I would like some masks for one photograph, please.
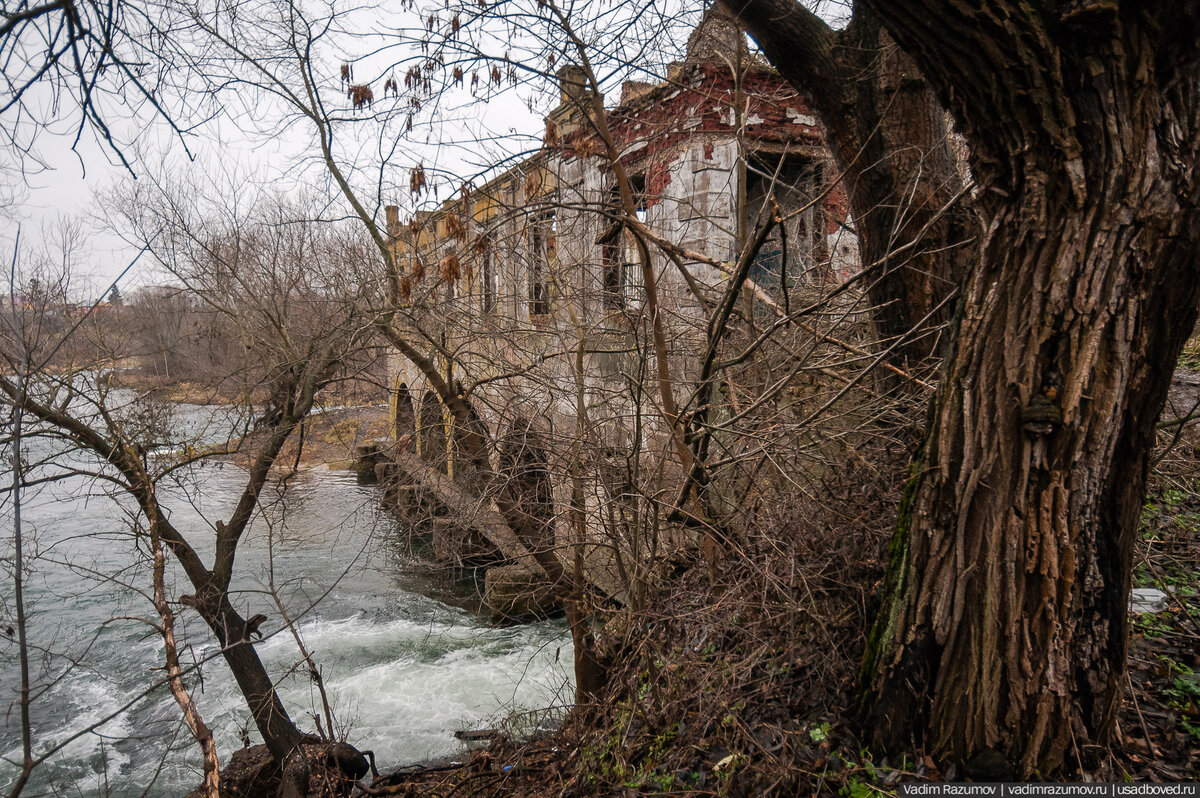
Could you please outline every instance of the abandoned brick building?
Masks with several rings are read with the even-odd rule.
[[[575,66],[559,70],[561,104],[547,117],[544,145],[537,154],[404,223],[389,206],[387,227],[407,292],[426,291],[407,317],[449,386],[468,393],[502,459],[533,461],[544,478],[545,544],[568,540],[564,508],[574,506],[593,530],[612,524],[622,490],[629,490],[629,452],[637,451],[636,467],[656,475],[654,485],[637,489],[668,492],[678,476],[665,456],[669,434],[658,399],[654,350],[636,241],[622,220],[610,157],[597,131],[585,73]],[[684,408],[711,305],[720,296],[734,262],[773,194],[784,222],[759,250],[750,272],[751,302],[778,309],[792,291],[841,280],[857,268],[857,246],[847,223],[844,197],[816,121],[795,91],[747,49],[744,35],[725,17],[710,11],[690,38],[686,57],[661,84],[625,83],[619,103],[603,112],[636,199],[637,217],[652,233],[651,254],[676,401]],[[418,367],[398,353],[391,358],[393,435],[427,464],[453,480],[456,456],[454,421]],[[464,562],[489,543],[462,530],[472,525],[457,512],[456,537],[439,541],[440,556]],[[588,555],[594,583],[604,584],[614,550],[601,545]]]

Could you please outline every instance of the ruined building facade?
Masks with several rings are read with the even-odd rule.
[[[567,507],[587,530],[611,529],[628,507],[622,495],[666,496],[679,481],[659,397],[660,384],[636,240],[623,220],[610,158],[593,119],[594,105],[581,69],[568,66],[559,72],[561,103],[547,118],[543,149],[480,186],[464,187],[456,197],[403,223],[389,207],[388,230],[401,271],[402,290],[414,303],[405,321],[451,387],[468,395],[496,447],[497,463],[529,482],[534,511],[545,516],[545,542],[563,546],[570,536]],[[751,266],[748,298],[738,311],[767,320],[807,286],[829,285],[857,270],[857,249],[846,219],[845,199],[815,120],[798,95],[775,72],[747,52],[741,34],[724,18],[711,13],[691,37],[687,59],[673,66],[665,83],[625,83],[619,103],[604,112],[636,199],[637,217],[655,236],[650,246],[675,402],[687,413],[708,320],[745,242],[752,237],[773,196],[783,223],[765,242]],[[393,434],[404,447],[454,480],[457,451],[453,419],[419,369],[398,353],[391,359]],[[461,531],[439,545],[439,555],[466,561],[488,544]],[[596,584],[614,583],[614,546],[598,545],[587,554]]]

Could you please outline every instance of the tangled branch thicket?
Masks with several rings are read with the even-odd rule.
[[[630,548],[629,534],[641,536],[645,567],[641,595],[622,605],[598,601],[590,608],[598,658],[607,677],[604,688],[570,714],[552,738],[496,741],[461,770],[394,774],[373,785],[387,794],[424,796],[431,789],[471,795],[602,795],[631,791],[734,795],[795,794],[838,788],[859,766],[831,756],[831,750],[857,749],[851,726],[854,686],[884,566],[884,556],[928,394],[917,386],[847,354],[847,341],[871,347],[871,325],[854,290],[831,300],[816,286],[797,291],[796,306],[810,309],[803,327],[782,323],[751,356],[728,371],[709,431],[719,440],[711,455],[710,505],[720,517],[709,525],[670,519],[653,474],[626,472],[626,495],[639,496],[641,527],[609,530],[613,547]],[[727,359],[745,352],[772,320],[735,323],[720,352]]]
[[[828,744],[818,729],[840,723],[852,690],[876,585],[884,570],[880,556],[900,489],[891,476],[902,472],[902,458],[890,443],[878,443],[830,474],[822,487],[828,497],[779,504],[768,495],[757,499],[741,541],[715,568],[708,569],[691,553],[664,561],[645,610],[609,618],[602,641],[614,665],[610,689],[593,714],[583,714],[566,734],[579,734],[568,794],[597,794],[597,780],[615,789],[623,786],[714,789],[713,774],[738,772],[738,794],[763,794],[774,788],[783,794],[815,785],[827,763]]]

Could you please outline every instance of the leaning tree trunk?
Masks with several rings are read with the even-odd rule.
[[[222,589],[210,578],[195,596],[188,595],[180,598],[182,603],[195,609],[216,637],[221,649],[221,653],[246,701],[256,726],[274,761],[282,768],[287,759],[303,743],[303,735],[290,717],[279,696],[274,684],[254,647],[253,638],[259,635],[258,626],[263,616],[258,616],[249,622],[242,617],[229,601],[227,588]]]
[[[870,3],[939,88],[964,126],[982,182],[980,261],[963,286],[954,340],[892,545],[884,605],[872,634],[863,670],[868,730],[881,750],[925,749],[944,762],[1001,761],[1018,775],[1049,774],[1109,737],[1123,693],[1132,544],[1142,503],[1156,419],[1166,396],[1176,359],[1195,322],[1200,294],[1200,219],[1196,157],[1200,90],[1195,69],[1195,21],[1173,26],[1148,12],[1097,4],[1099,17],[1061,17],[1031,3],[963,3],[937,5]]]
[[[289,716],[253,645],[246,635],[239,640],[222,640],[222,654],[250,708],[253,719],[274,760],[282,765],[303,741],[301,733]],[[242,619],[232,608],[227,607],[222,615],[223,624],[233,625]],[[217,633],[216,627],[210,623],[210,627]]]

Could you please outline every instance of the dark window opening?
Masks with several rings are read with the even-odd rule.
[[[745,212],[747,237],[752,236],[764,212],[769,213],[769,196],[774,196],[784,221],[781,229],[774,229],[756,256],[749,276],[762,288],[780,295],[800,284],[825,282],[828,262],[824,236],[825,223],[822,204],[813,201],[819,194],[823,176],[822,164],[805,158],[787,157],[780,162],[780,156],[760,153],[753,156],[748,163]]]
[[[622,222],[616,221],[601,240],[603,306],[608,310],[623,310],[640,306],[644,294],[641,278],[640,261],[636,239],[633,232]],[[646,181],[644,175],[630,175],[629,180],[635,203],[635,216],[644,225],[648,219],[648,202],[646,194]],[[619,186],[613,186],[609,199],[612,216],[619,221],[623,215]]]
[[[646,187],[646,179],[645,175],[631,175],[629,180],[635,204],[635,214],[639,222],[645,224],[648,219],[648,201]]]
[[[529,226],[529,312],[531,316],[545,315],[550,312],[548,276],[554,253],[557,220],[555,212],[551,210],[537,216]]]
[[[484,313],[494,313],[498,304],[498,277],[490,249],[485,249],[482,257],[483,309]]]
[[[620,310],[625,308],[625,265],[619,255],[619,246],[612,240],[602,243],[602,283],[603,305],[606,310]]]

